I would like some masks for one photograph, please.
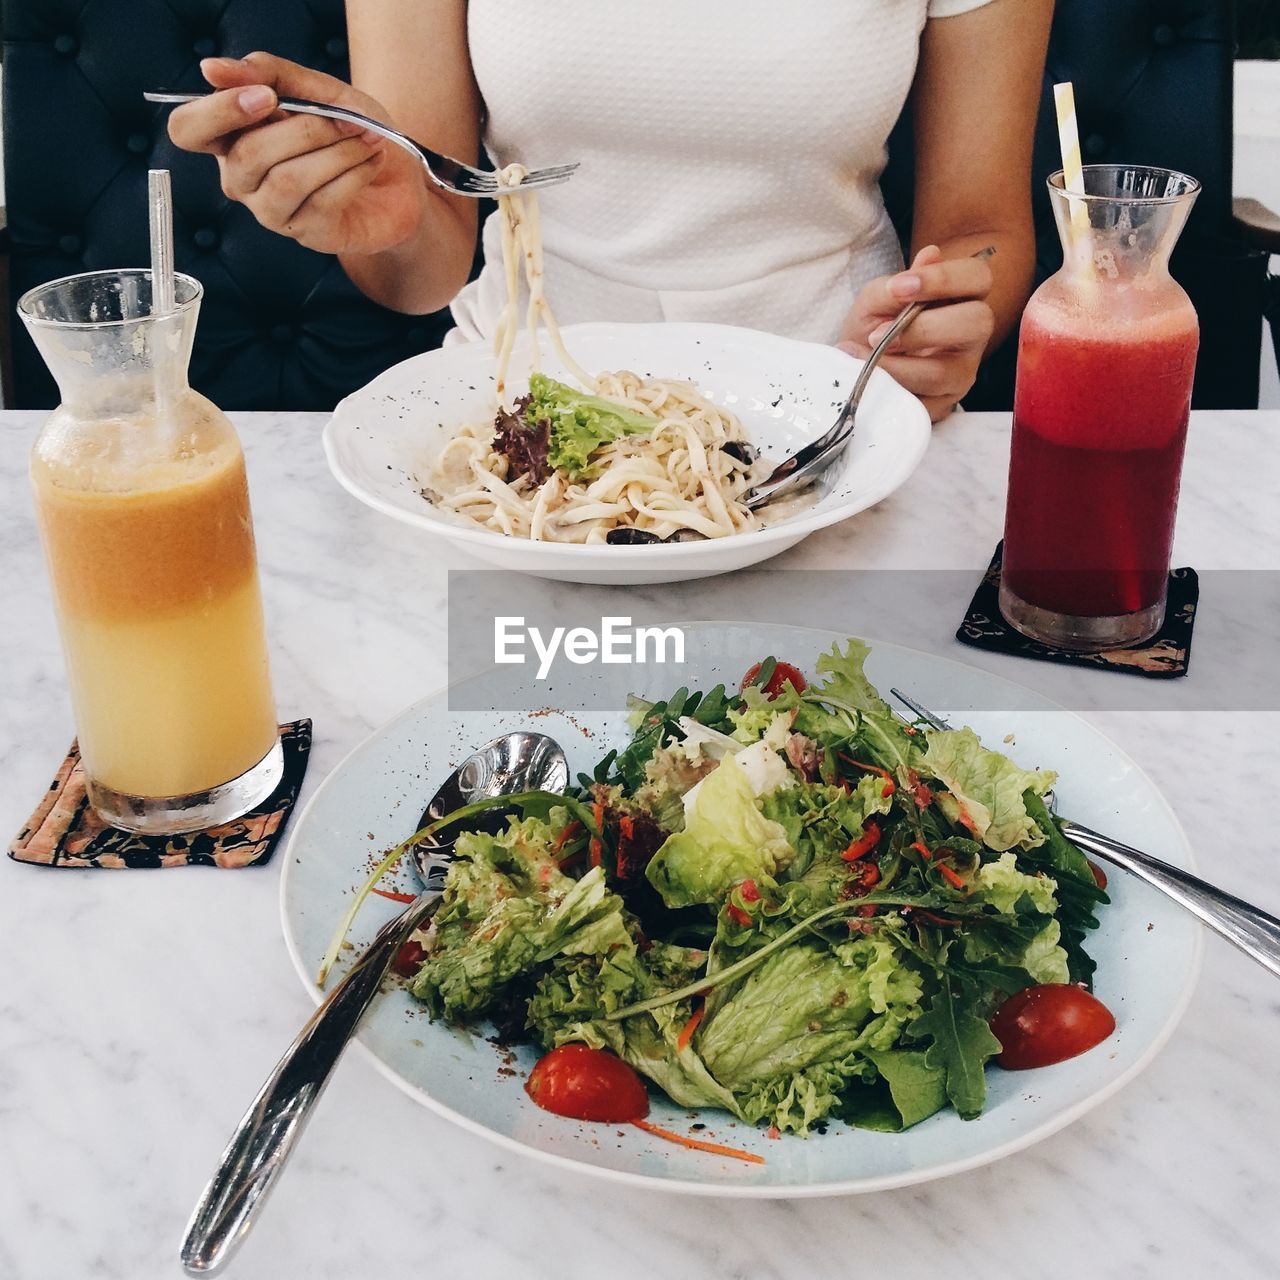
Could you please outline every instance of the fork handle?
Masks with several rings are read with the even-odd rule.
[[[369,948],[317,1009],[271,1073],[240,1122],[192,1216],[179,1254],[186,1273],[197,1277],[221,1270],[251,1229],[278,1174],[282,1171],[337,1063],[405,938],[429,916],[441,900],[438,892],[428,891],[381,928]]]
[[[1280,919],[1192,874],[1072,821],[1058,820],[1065,837],[1080,848],[1125,869],[1175,900],[1221,936],[1243,951],[1276,976],[1280,976]]]

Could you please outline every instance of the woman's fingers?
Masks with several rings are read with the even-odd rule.
[[[361,138],[348,138],[328,146],[286,159],[271,166],[256,189],[241,199],[264,226],[293,235],[292,227],[303,207],[313,195],[339,177],[374,159],[377,155]],[[355,186],[363,186],[368,177]],[[367,176],[372,177],[372,165]]]
[[[226,153],[223,166],[223,187],[225,194],[234,199],[245,200],[260,188],[273,168],[293,159],[317,152],[361,133],[359,126],[315,116],[295,114],[240,134],[231,144]],[[364,142],[365,158],[373,152]]]
[[[307,247],[323,252],[337,252],[342,245],[334,239],[336,228],[340,226],[343,212],[351,207],[354,196],[377,176],[381,168],[381,157],[375,154],[362,163],[351,167],[311,192],[293,214],[284,229],[287,234]]]
[[[924,400],[932,397],[949,398],[953,402],[958,401],[972,386],[976,370],[975,360],[959,355],[942,355],[927,357],[886,355],[879,364],[901,385]]]
[[[923,249],[911,266],[902,272],[872,281],[864,288],[860,303],[865,315],[887,317],[894,316],[908,303],[944,300],[983,299],[990,290],[994,278],[986,260],[966,257],[943,260],[923,260]]]
[[[886,354],[917,354],[929,351],[959,349],[976,346],[985,349],[994,329],[994,314],[988,303],[974,300],[929,308],[922,312],[905,328],[896,335]],[[884,322],[868,334],[867,343],[873,347],[878,344],[890,327],[891,322]]]
[[[291,96],[350,106],[368,113],[376,104],[339,79],[264,52],[254,52],[242,59],[208,58],[201,62],[202,75],[218,92],[197,101],[179,106],[169,117],[169,134],[176,145],[186,150],[226,156],[243,131],[270,119],[279,96]]]
[[[367,100],[345,81],[266,52],[256,51],[240,59],[208,58],[201,62],[201,72],[209,82],[217,87],[236,85],[259,84],[269,87],[279,95],[309,99],[328,103],[356,106]]]
[[[182,105],[171,113],[168,124],[169,135],[175,145],[185,150],[224,156],[241,131],[265,120],[272,113],[277,101],[274,91],[264,85],[250,85],[242,88],[228,88],[200,100]]]

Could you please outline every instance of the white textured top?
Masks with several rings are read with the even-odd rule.
[[[505,0],[469,0],[470,54],[487,111],[485,145],[497,162],[539,165],[581,161],[573,180],[540,195],[548,298],[562,324],[587,320],[723,322],[819,341],[833,341],[860,285],[901,265],[901,250],[878,191],[887,138],[912,84],[924,22],[980,7],[986,0],[557,0],[553,5]],[[484,231],[486,270],[454,302],[455,340],[491,337],[504,297],[498,227],[491,217]]]

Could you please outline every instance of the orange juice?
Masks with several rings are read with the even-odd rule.
[[[176,797],[209,790],[244,774],[268,754],[277,737],[243,456],[234,432],[213,406],[183,423],[183,447],[170,456],[141,461],[130,457],[129,436],[147,428],[128,422],[107,422],[98,432],[79,429],[76,449],[60,448],[57,427],[39,442],[32,460],[32,481],[65,652],[82,759],[93,782],[132,797]]]

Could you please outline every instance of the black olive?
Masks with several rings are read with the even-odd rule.
[[[721,445],[721,451],[729,455],[745,465],[751,465],[757,457],[757,450],[747,442],[729,441]]]
[[[652,532],[630,527],[621,527],[609,531],[606,536],[606,543],[613,545],[631,545],[654,544],[664,541]]]
[[[650,545],[664,543],[675,543],[705,540],[705,535],[689,529],[681,529],[662,539],[652,532],[631,527],[622,527],[611,530],[606,536],[606,543],[613,545]]]

